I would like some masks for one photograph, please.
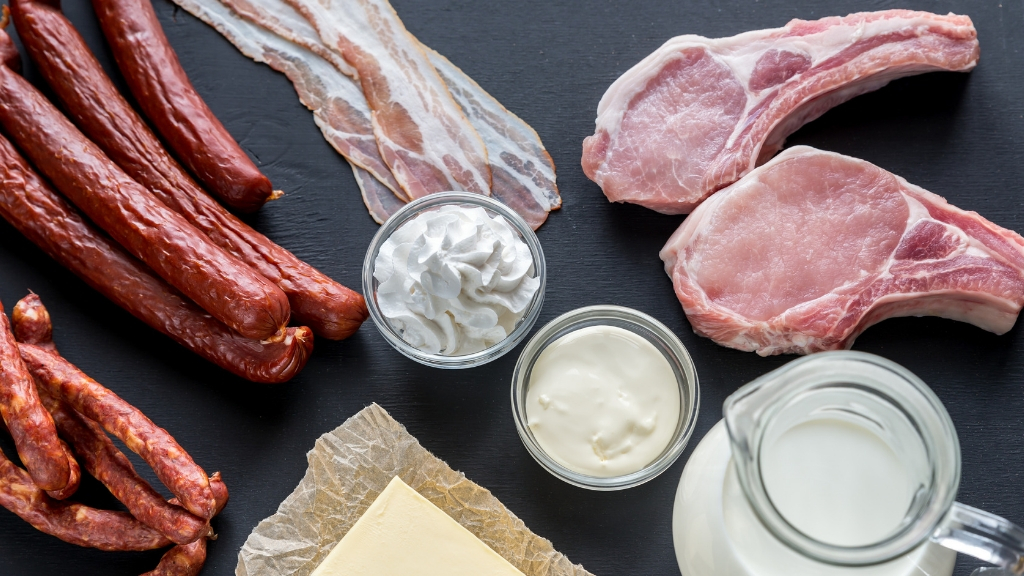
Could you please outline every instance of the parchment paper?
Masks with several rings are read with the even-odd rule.
[[[276,513],[259,523],[240,550],[236,576],[306,576],[311,573],[396,475],[462,525],[528,576],[594,576],[578,565],[574,565],[545,539],[536,535],[488,491],[474,483],[430,453],[380,406],[372,404],[332,431],[321,436],[307,455],[308,469],[298,486],[282,503]]]

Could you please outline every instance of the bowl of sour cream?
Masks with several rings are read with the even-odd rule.
[[[521,217],[501,203],[481,194],[445,192],[428,195],[407,204],[384,223],[370,244],[363,265],[363,290],[371,317],[383,337],[402,354],[425,365],[448,369],[476,367],[502,356],[523,340],[535,323],[543,303],[546,278],[545,258],[537,236]]]
[[[695,368],[687,350],[670,329],[646,314],[625,307],[605,305],[581,308],[562,315],[539,330],[525,347],[514,371],[511,394],[513,414],[520,437],[532,457],[551,474],[571,484],[593,490],[618,490],[640,485],[656,477],[679,459],[693,431],[699,406],[699,386]]]

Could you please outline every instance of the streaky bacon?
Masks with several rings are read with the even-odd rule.
[[[403,206],[407,203],[396,196],[394,192],[389,189],[373,176],[350,161],[357,184],[360,190],[362,199],[370,215],[378,224],[382,224]]]
[[[384,0],[288,0],[314,27],[325,45],[339,54],[355,69],[371,111],[371,119],[381,155],[409,197],[418,198],[433,192],[456,190],[490,194],[491,180],[484,143],[454,100],[415,39],[406,29],[392,7]]]
[[[660,253],[694,331],[722,345],[763,355],[845,349],[868,327],[889,317],[933,315],[966,322],[1000,335],[1012,328],[1024,303],[1024,238],[979,216],[952,206],[942,198],[865,161],[797,145],[706,200],[681,224]]]
[[[599,103],[595,134],[584,140],[582,163],[586,175],[600,186],[610,201],[636,203],[666,214],[686,214],[715,191],[732,183],[778,152],[787,136],[836,105],[864,93],[875,90],[900,77],[938,70],[969,71],[980,57],[976,31],[969,17],[902,10],[888,10],[810,21],[793,20],[783,28],[755,31],[716,40],[688,34],[672,39],[621,76],[609,88]]]
[[[460,69],[436,51],[424,46],[431,63],[440,75],[486,145],[492,178],[492,196],[515,210],[535,230],[545,221],[550,211],[561,208],[561,201],[555,181],[554,163],[537,134],[528,124],[509,111]]]
[[[433,66],[486,145],[492,177],[492,195],[518,212],[535,230],[545,221],[549,212],[562,206],[556,185],[554,164],[535,131],[527,124],[507,109],[457,67],[437,52],[421,45]],[[354,80],[355,72],[343,59],[326,47],[308,21],[283,0],[181,0],[179,4],[208,23],[218,21],[227,24],[240,20],[253,24],[288,40],[329,61],[339,70]],[[375,220],[381,221],[383,215],[389,212],[384,206],[395,206],[393,202],[379,191],[379,187],[365,180],[364,175],[357,172],[356,178],[363,193],[363,199]],[[399,187],[395,192],[402,201],[410,200]],[[332,78],[332,83],[345,81],[340,78]],[[200,14],[204,7],[207,14]],[[354,89],[362,91],[354,83]]]
[[[291,80],[302,103],[313,112],[314,120],[329,143],[352,163],[371,174],[396,195],[403,192],[380,154],[370,119],[371,113],[359,86],[340,72],[329,62],[310,51],[240,17],[219,0],[174,0],[178,5],[217,30],[249,58],[266,64],[285,75]]]

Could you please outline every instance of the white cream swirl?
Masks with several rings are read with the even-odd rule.
[[[375,295],[381,312],[407,343],[423,352],[453,356],[478,352],[505,339],[523,316],[539,287],[530,249],[501,214],[490,218],[484,208],[447,205],[422,213],[402,225],[382,244],[374,263],[374,277],[380,282]]]

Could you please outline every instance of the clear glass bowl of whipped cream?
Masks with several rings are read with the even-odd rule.
[[[452,369],[480,366],[505,354],[524,339],[536,321],[543,303],[546,278],[545,258],[538,238],[524,220],[508,207],[484,195],[460,192],[444,192],[428,195],[407,204],[384,223],[369,246],[363,265],[363,290],[372,319],[384,338],[403,355],[428,366]]]

